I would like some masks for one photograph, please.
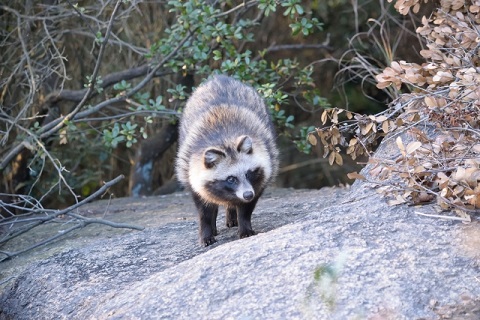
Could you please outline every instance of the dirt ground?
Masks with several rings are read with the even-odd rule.
[[[178,192],[172,194],[139,198],[119,198],[111,200],[98,200],[80,207],[75,213],[90,218],[99,218],[118,223],[124,223],[149,228],[159,227],[166,224],[182,221],[197,221],[197,216],[190,194],[186,192]],[[114,228],[100,224],[94,223],[64,235],[56,240],[10,259],[0,262],[0,290],[27,267],[34,262],[42,260],[64,251],[85,246],[102,238],[112,238],[123,234],[142,231],[122,228]],[[40,242],[66,230],[72,226],[71,220],[64,217],[37,227],[31,231],[20,236],[0,247],[0,251],[15,252]],[[266,190],[260,201],[260,206],[263,199],[280,198],[287,194],[297,193],[303,197],[310,193],[315,194],[315,190],[273,189]],[[9,230],[9,226],[4,226],[0,231],[0,238]],[[334,194],[334,188],[324,188],[322,193]],[[13,228],[19,228],[22,224],[15,224]],[[318,192],[315,199],[309,199],[313,201],[318,200]],[[0,255],[1,260],[5,257]],[[222,219],[223,214],[218,217]]]
[[[76,213],[91,218],[100,218],[120,223],[126,223],[138,225],[147,228],[160,226],[181,221],[195,222],[197,218],[193,204],[188,193],[176,193],[170,195],[142,198],[123,198],[112,200],[100,200],[80,208]],[[120,235],[139,231],[127,229],[118,229],[99,224],[91,224],[86,227],[68,234],[55,241],[0,263],[0,292],[7,286],[12,283],[13,279],[30,265],[64,251],[85,246],[92,242],[102,238],[112,238]],[[480,320],[480,297],[474,297],[464,296],[460,304],[450,305],[440,305],[435,301],[431,301],[430,307],[437,315],[439,319],[455,319]],[[19,237],[15,240],[0,248],[1,251],[15,251],[45,239],[56,233],[69,228],[72,224],[64,218],[34,229],[36,230]],[[319,199],[319,190],[272,189],[267,191],[264,197],[267,201],[263,204],[268,207],[270,203],[278,203],[286,195],[296,193],[303,204],[316,203]],[[321,192],[322,200],[327,199],[332,203],[345,199],[346,191],[333,188],[326,188]],[[479,247],[470,245],[479,240],[478,234],[470,234],[469,238],[464,240],[470,244],[468,248]],[[480,287],[480,276],[476,279]],[[472,252],[474,256],[480,252]],[[472,228],[473,231],[479,228]]]

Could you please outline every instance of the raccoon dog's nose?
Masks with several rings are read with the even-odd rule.
[[[254,196],[254,193],[251,191],[245,191],[243,194],[243,198],[248,201],[252,200]]]

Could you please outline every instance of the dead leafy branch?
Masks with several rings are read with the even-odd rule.
[[[56,222],[69,227],[58,232],[58,233],[37,243],[31,244],[19,250],[13,251],[8,251],[0,250],[0,254],[5,256],[0,258],[0,262],[53,241],[64,236],[73,231],[84,227],[92,223],[103,224],[115,228],[127,228],[139,230],[143,230],[143,227],[130,224],[118,223],[103,219],[89,218],[74,212],[81,206],[92,201],[107,192],[109,188],[125,177],[120,175],[118,177],[106,183],[98,190],[93,194],[72,206],[62,210],[51,210],[43,208],[40,202],[33,198],[22,200],[18,207],[15,203],[1,203],[4,208],[13,210],[20,209],[25,213],[18,215],[13,215],[8,218],[4,218],[0,223],[0,227],[4,230],[0,238],[0,247],[6,244],[10,241],[43,224],[49,222]],[[31,207],[27,209],[24,205],[24,201],[30,203]]]
[[[330,163],[342,164],[341,148],[354,159],[361,155],[371,155],[377,143],[383,139],[383,144],[394,139],[399,155],[393,159],[371,158],[369,176],[373,177],[381,192],[393,198],[389,204],[411,203],[418,204],[435,201],[441,209],[454,209],[457,214],[468,219],[467,213],[478,213],[480,206],[480,64],[478,52],[480,45],[480,1],[446,0],[432,14],[430,18],[422,17],[422,25],[415,32],[425,40],[425,48],[419,52],[427,62],[420,64],[392,60],[391,65],[375,76],[378,89],[404,91],[390,105],[382,114],[366,116],[339,109],[324,110],[321,120],[323,124],[332,123],[329,127],[319,128],[308,138],[314,145],[319,137]],[[422,0],[396,0],[395,7],[401,14],[406,14],[411,10],[418,13]],[[347,139],[344,134],[353,132],[354,137]],[[366,178],[354,173],[351,178]]]

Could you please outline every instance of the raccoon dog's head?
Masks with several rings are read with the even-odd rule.
[[[262,143],[256,143],[250,136],[242,135],[237,138],[232,145],[228,145],[220,147],[211,147],[206,149],[203,153],[202,159],[200,159],[201,165],[197,161],[193,161],[195,164],[191,171],[190,181],[194,192],[196,192],[207,201],[225,205],[232,205],[251,202],[264,188],[272,174],[272,170],[268,153],[265,147]]]

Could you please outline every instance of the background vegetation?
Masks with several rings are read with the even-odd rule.
[[[74,222],[86,222],[70,211],[97,196],[149,195],[175,190],[173,175],[177,119],[191,90],[214,72],[230,74],[256,87],[270,107],[280,134],[282,168],[277,186],[312,187],[349,182],[346,173],[358,169],[357,161],[364,162],[385,135],[408,129],[424,120],[461,129],[459,137],[472,144],[477,133],[476,77],[477,1],[441,1],[442,8],[436,9],[436,2],[375,0],[367,1],[338,0],[318,1],[285,0],[215,1],[158,1],[150,2],[118,0],[71,2],[29,0],[0,6],[2,40],[0,109],[0,168],[2,179],[0,187],[2,226],[10,226],[20,215],[32,220],[24,230],[66,214]],[[428,166],[411,162],[426,152],[426,142],[422,140],[420,145],[397,145],[404,153],[403,161],[415,170],[426,169],[420,176],[412,175],[410,167],[402,171],[410,180],[396,195],[405,201],[431,198],[440,189],[439,179],[462,174],[446,170],[454,165],[473,168],[474,152],[452,155],[470,161]],[[452,204],[457,200],[449,194],[462,194],[476,208],[470,191],[460,191],[448,183],[449,188],[442,197]],[[468,120],[459,123],[454,114],[461,111]],[[3,243],[20,234],[8,232]],[[428,106],[428,112],[420,108],[422,102]],[[423,181],[431,182],[427,193]],[[468,184],[476,196],[476,185]]]
[[[360,55],[368,51],[379,69],[393,57],[377,57],[383,53],[382,44],[372,42],[372,35],[378,33],[376,26],[381,25],[383,29],[381,36],[389,36],[391,14],[395,12],[381,1],[365,1],[360,5],[347,0],[327,1],[248,1],[212,2],[211,6],[199,1],[160,1],[156,2],[114,1],[73,3],[52,0],[45,2],[30,1],[1,7],[3,36],[1,112],[1,147],[2,193],[31,196],[46,205],[56,207],[65,206],[91,194],[107,181],[121,174],[129,176],[140,142],[154,135],[167,124],[174,122],[191,88],[214,71],[228,73],[256,85],[272,107],[280,131],[284,137],[284,170],[278,181],[281,186],[315,187],[347,181],[340,177],[326,176],[332,169],[322,170],[323,159],[302,156],[297,150],[309,151],[310,146],[305,139],[310,126],[318,124],[322,107],[347,105],[353,111],[372,113],[383,106],[365,98],[364,93],[382,99],[386,98],[361,73],[353,67],[341,77],[335,75],[338,70],[338,59],[344,57],[340,64],[348,64],[351,58],[347,50],[354,50]],[[174,150],[173,146],[157,159],[153,168],[150,193],[171,179]],[[112,188],[117,196],[131,195],[132,184],[127,179]],[[404,33],[409,22],[392,19]],[[397,46],[401,43],[401,37],[397,36],[390,40]],[[340,84],[340,92],[333,91],[335,84]]]
[[[331,120],[331,126],[317,129],[309,138],[314,145],[319,138],[331,163],[342,163],[342,158],[338,151],[342,147],[354,158],[366,154],[370,156],[380,140],[385,144],[393,140],[397,150],[397,155],[393,152],[386,157],[373,157],[369,159],[370,166],[366,176],[354,174],[350,177],[365,179],[379,187],[379,191],[390,197],[389,204],[410,204],[437,203],[436,211],[453,210],[459,215],[455,219],[470,221],[471,215],[477,213],[480,206],[480,129],[480,87],[479,62],[478,55],[479,41],[480,1],[445,0],[428,16],[423,16],[421,24],[415,31],[424,45],[420,52],[422,63],[407,60],[392,61],[388,67],[376,74],[377,88],[386,90],[393,100],[385,111],[369,116],[338,109],[325,110],[321,117],[323,125]],[[394,7],[402,14],[417,13],[427,1],[397,0]],[[346,115],[346,120],[339,121],[341,114]],[[351,138],[345,137],[353,131],[355,135]]]

